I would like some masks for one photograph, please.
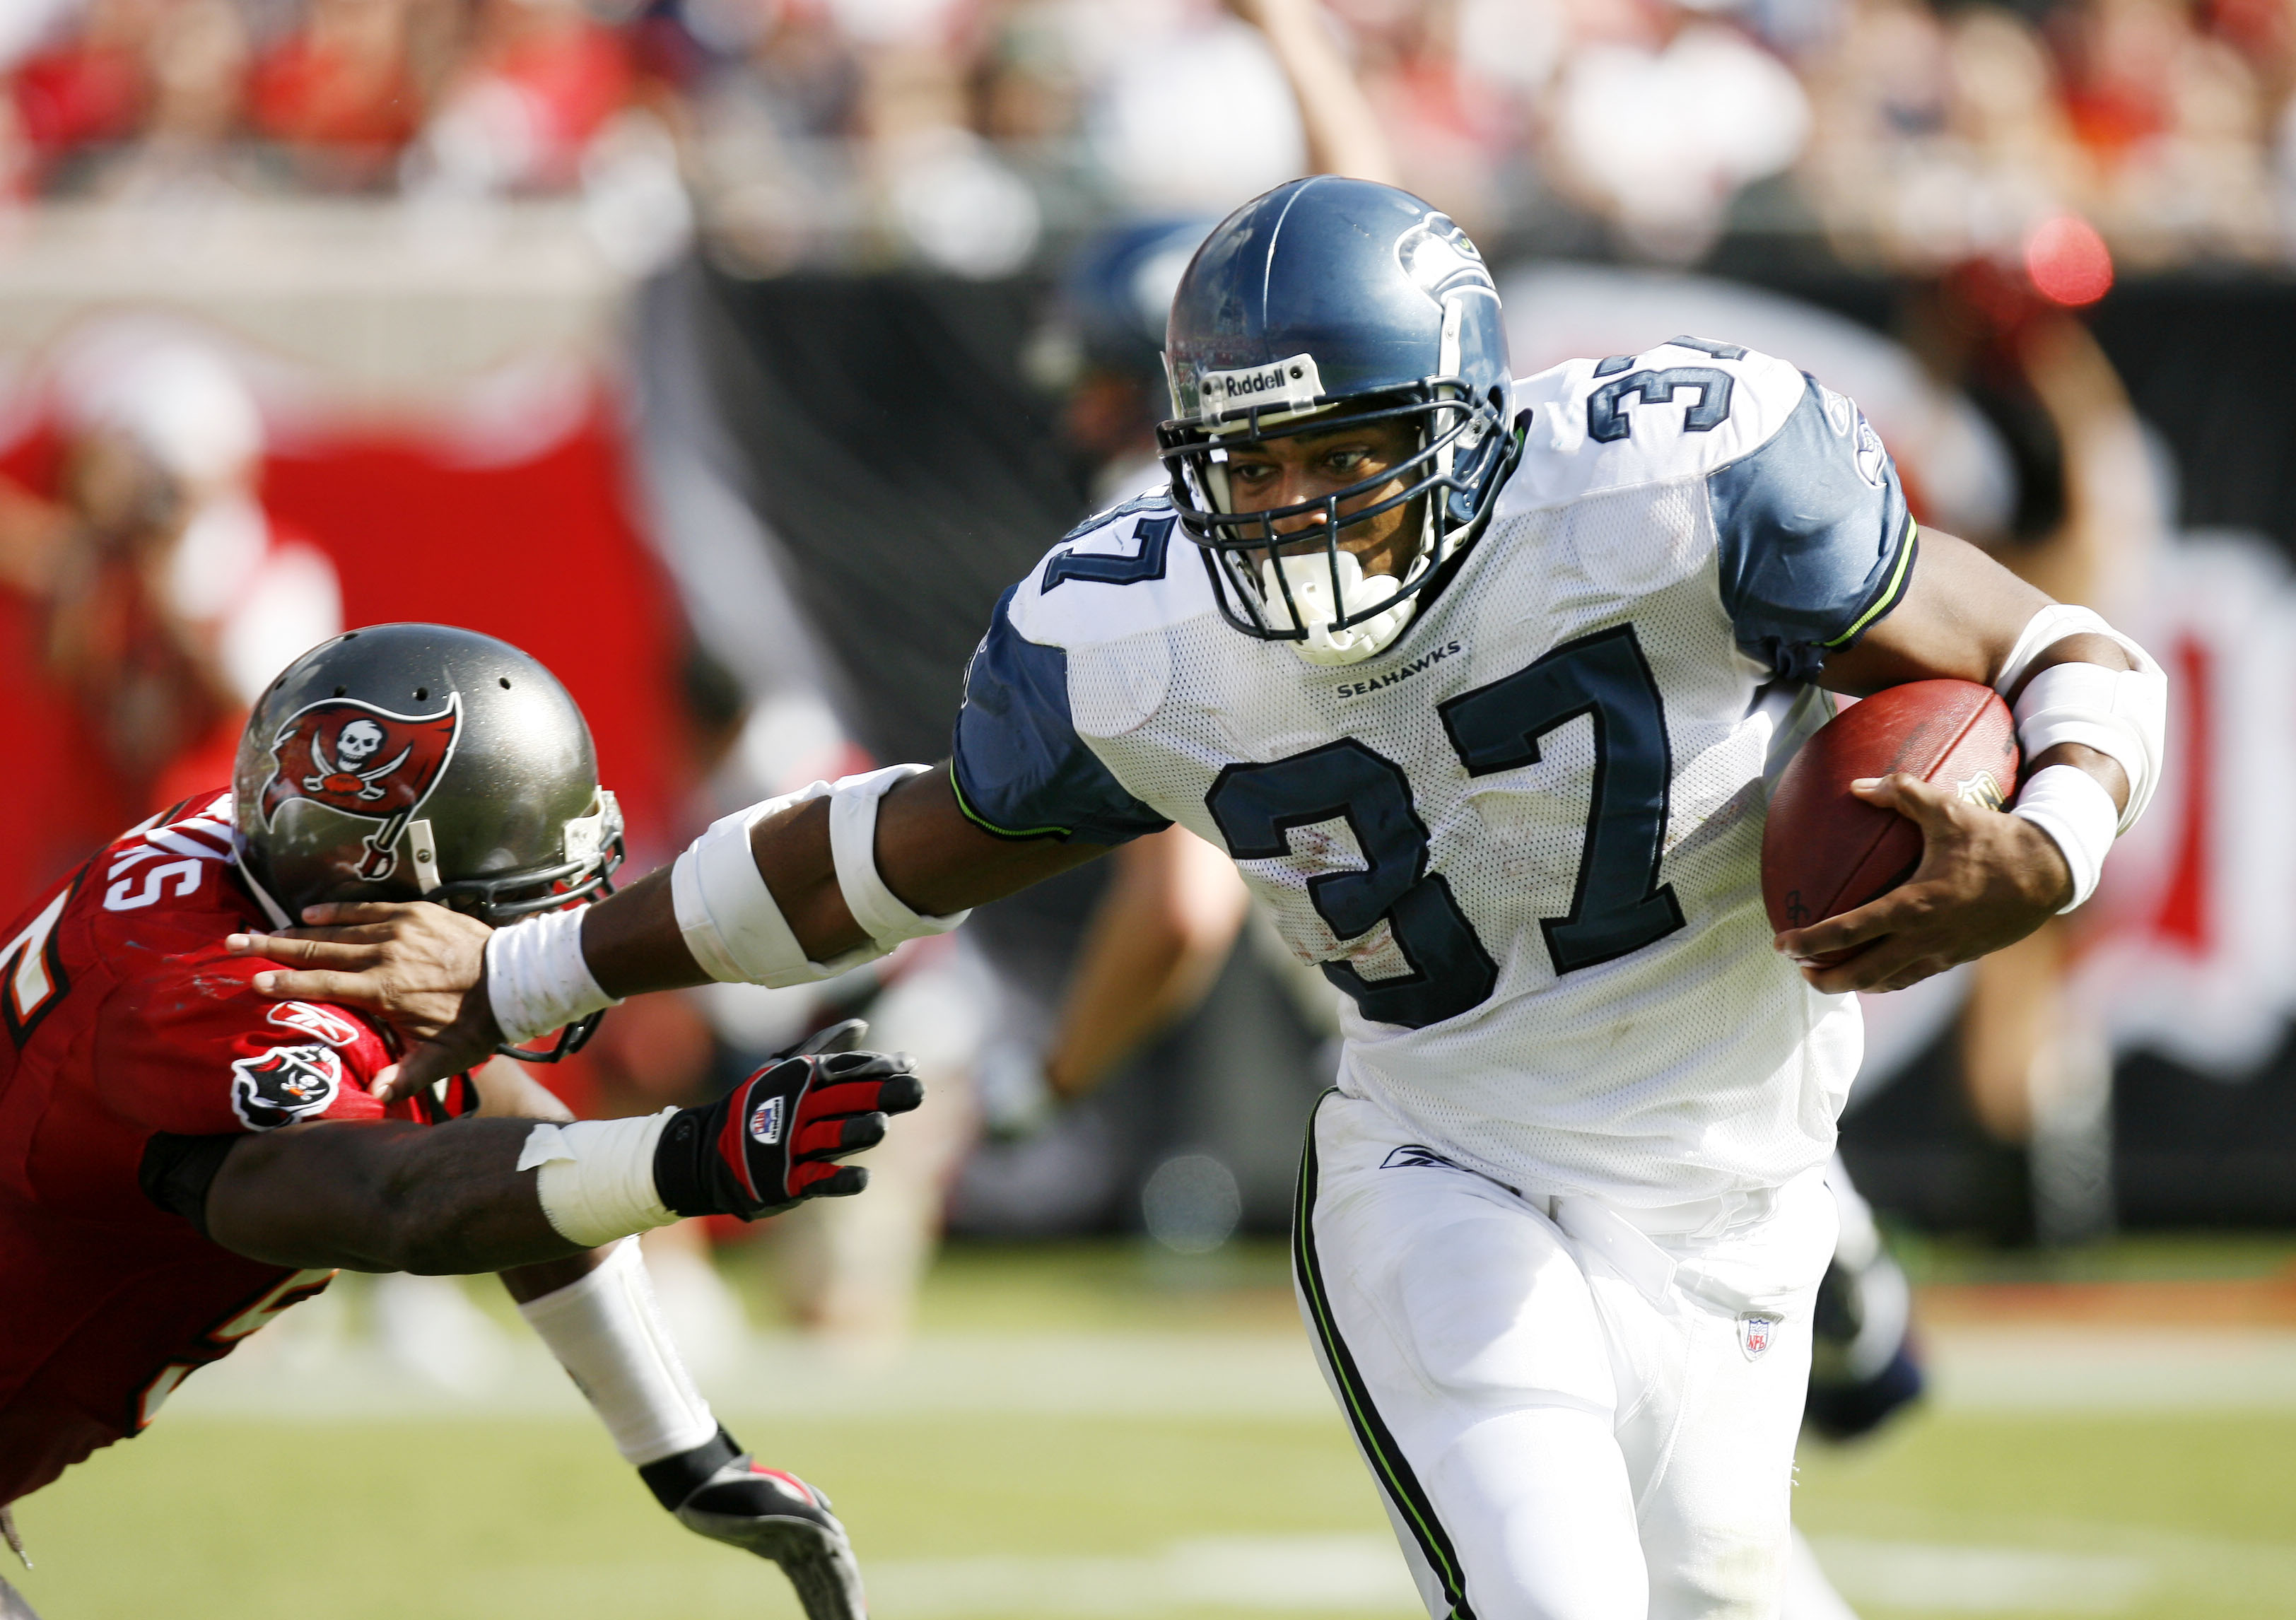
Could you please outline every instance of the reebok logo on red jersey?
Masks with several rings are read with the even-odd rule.
[[[326,1007],[299,1002],[286,1002],[271,1006],[266,1014],[268,1021],[291,1028],[338,1048],[352,1046],[358,1041],[362,1027],[342,1014]]]
[[[340,1090],[343,1071],[340,1060],[333,1051],[322,1044],[273,1048],[258,1057],[237,1060],[233,1064],[232,1106],[236,1116],[252,1131],[268,1131],[325,1111]]]
[[[268,828],[281,806],[295,798],[308,799],[339,812],[381,823],[365,841],[366,852],[357,869],[358,877],[373,882],[389,877],[398,863],[396,846],[409,817],[422,804],[452,757],[459,725],[459,694],[454,694],[441,713],[422,716],[399,715],[359,701],[340,699],[313,703],[287,719],[270,744],[275,765],[259,797],[260,814]]]

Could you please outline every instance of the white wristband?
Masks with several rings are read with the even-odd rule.
[[[874,830],[882,798],[899,782],[929,771],[923,765],[902,765],[840,780],[831,790],[831,830],[832,853],[841,894],[854,920],[886,951],[909,939],[945,933],[962,924],[971,915],[968,910],[939,917],[918,913],[898,898],[884,882],[874,861]]]
[[[602,990],[582,952],[581,933],[585,907],[537,914],[492,933],[484,950],[489,1005],[505,1043],[520,1045],[620,1002]]]
[[[2034,823],[2050,837],[2064,855],[2073,879],[2073,898],[2060,909],[2060,914],[2074,910],[2093,896],[2101,877],[2103,864],[2117,834],[2120,813],[2107,790],[2087,772],[2071,765],[2052,765],[2038,772],[2025,783],[2011,813]]]
[[[619,1238],[673,1223],[679,1217],[661,1202],[652,1170],[656,1146],[676,1108],[666,1108],[652,1117],[536,1125],[529,1134],[514,1168],[521,1171],[539,1166],[536,1190],[546,1220],[562,1237],[585,1248],[594,1248]]]
[[[2116,822],[2123,832],[2139,820],[2161,779],[2165,744],[2168,679],[2164,670],[2143,648],[2090,609],[2053,602],[2038,610],[2021,633],[1994,685],[2005,696],[2024,685],[2015,707],[2021,748],[2029,761],[2057,742],[2082,742],[2114,757],[2128,778],[2128,794]],[[2054,666],[2023,682],[2034,663],[2057,642],[2081,634],[2097,634],[2119,645],[2135,667],[2131,672],[2113,671],[2079,662]]]
[[[2167,680],[2156,667],[2124,672],[2076,660],[2046,667],[2030,678],[2014,708],[2018,738],[2024,757],[2031,760],[2061,743],[2085,745],[2114,760],[2123,770],[2128,788],[2126,809],[2116,810],[2116,827],[2124,831],[2143,810],[2157,778],[2165,725]]]
[[[882,950],[865,945],[824,963],[810,961],[782,913],[756,863],[750,839],[756,823],[786,807],[832,793],[829,783],[819,782],[719,819],[678,856],[672,871],[673,906],[681,933],[698,965],[714,979],[779,987],[827,979],[882,955]]]

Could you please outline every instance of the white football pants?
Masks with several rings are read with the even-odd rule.
[[[1312,1117],[1293,1240],[1295,1284],[1318,1357],[1376,1482],[1431,1617],[1458,1620],[1775,1620],[1786,1565],[1792,1459],[1810,1360],[1811,1302],[1834,1243],[1835,1209],[1817,1169],[1776,1190],[1666,1212],[1677,1222],[1703,1217],[1698,1232],[1646,1232],[1673,1223],[1586,1198],[1513,1190],[1411,1141],[1376,1104],[1331,1092]]]

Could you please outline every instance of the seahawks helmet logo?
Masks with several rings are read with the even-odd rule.
[[[422,716],[400,715],[357,700],[336,699],[313,703],[287,718],[270,744],[275,765],[258,798],[264,826],[272,826],[280,807],[291,799],[307,799],[339,812],[381,823],[367,839],[357,876],[373,882],[389,877],[398,863],[396,847],[407,821],[429,795],[453,755],[460,721],[459,694],[452,694],[443,712]]]
[[[1431,210],[1422,221],[1398,237],[1395,249],[1398,263],[1412,283],[1439,307],[1448,295],[1473,287],[1496,294],[1496,287],[1479,250],[1463,229],[1444,214]]]

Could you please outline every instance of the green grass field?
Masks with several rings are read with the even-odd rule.
[[[876,1373],[789,1353],[760,1359],[718,1400],[748,1444],[832,1490],[867,1563],[882,1620],[1112,1616],[1236,1619],[1282,1613],[1405,1619],[1414,1612],[1375,1499],[1335,1417],[1323,1411],[1272,1253],[1250,1250],[1184,1267],[1111,1245],[1100,1249],[960,1253],[934,1279],[917,1350]],[[772,1571],[686,1535],[658,1510],[562,1391],[545,1403],[383,1401],[347,1420],[324,1416],[326,1371],[258,1366],[19,1507],[37,1568],[16,1580],[46,1620],[642,1620],[797,1615]],[[2296,1388],[2215,1376],[2205,1335],[2185,1354],[2137,1339],[2136,1395],[2021,1408],[1979,1380],[1855,1451],[1805,1448],[1796,1514],[1867,1620],[1946,1614],[2296,1618]],[[519,1379],[554,1376],[521,1361]]]

